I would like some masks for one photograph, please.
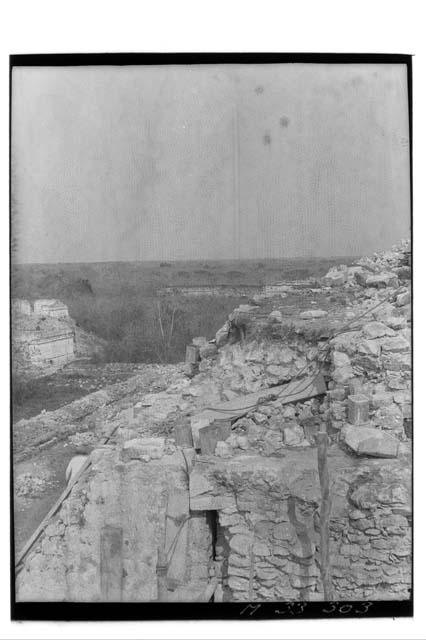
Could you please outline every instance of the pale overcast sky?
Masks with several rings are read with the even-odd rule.
[[[70,262],[175,259],[282,258],[300,256],[344,256],[368,253],[385,248],[409,234],[410,215],[407,83],[405,65],[375,65],[280,64],[268,65],[14,68],[12,90],[12,151],[13,231],[18,247],[15,259],[20,262]]]

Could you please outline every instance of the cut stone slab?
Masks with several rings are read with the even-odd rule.
[[[361,427],[346,425],[341,432],[344,443],[357,454],[367,456],[389,458],[398,457],[399,441],[395,438],[378,429],[367,427]]]
[[[350,424],[355,425],[359,425],[367,423],[369,418],[369,401],[368,397],[362,394],[358,394],[354,395],[348,395],[348,420]]]
[[[232,422],[245,415],[264,399],[268,399],[273,400],[278,398],[280,403],[283,405],[321,395],[326,394],[326,387],[324,379],[322,375],[316,375],[309,378],[293,381],[287,384],[265,389],[230,400],[213,406],[212,409],[206,409],[200,413],[191,417],[191,425],[194,443],[195,448],[200,448],[199,430],[217,420],[229,420]]]
[[[194,364],[198,362],[200,358],[199,349],[199,347],[195,345],[188,345],[186,348],[186,353],[185,362],[187,363]]]

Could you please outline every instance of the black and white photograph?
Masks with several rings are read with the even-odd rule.
[[[11,55],[10,98],[12,581],[14,617],[36,619],[120,619],[203,618],[411,616],[413,597],[412,530],[412,187],[411,56],[399,54],[123,54]]]

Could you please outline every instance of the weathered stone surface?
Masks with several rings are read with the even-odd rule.
[[[334,351],[332,355],[332,359],[334,367],[337,367],[335,368],[350,366],[351,362],[349,357],[346,353],[338,351]]]
[[[211,343],[206,343],[208,344],[201,345],[200,348],[200,357],[203,358],[210,358],[214,357],[217,353],[218,350],[216,345]]]
[[[364,287],[367,287],[367,280],[368,278],[371,274],[367,271],[362,270],[360,271],[356,271],[354,274],[355,281],[360,285]]]
[[[283,434],[284,442],[287,446],[300,446],[304,439],[304,429],[296,424],[290,426],[286,426],[283,430]]]
[[[353,425],[359,425],[367,423],[369,419],[369,398],[361,393],[356,395],[350,395],[347,400],[348,404],[348,422]]]
[[[238,534],[231,537],[229,544],[231,549],[237,553],[243,556],[248,556],[250,552],[253,547],[253,539],[247,536],[242,535]]]
[[[290,368],[288,367],[276,365],[270,365],[265,369],[268,373],[282,381],[290,380],[291,378]]]
[[[345,400],[347,393],[346,395],[346,390],[344,386],[340,386],[342,387],[337,387],[328,391],[327,394],[330,400],[337,402],[341,402]]]
[[[226,344],[227,340],[228,342],[230,328],[228,323],[227,321],[216,333],[215,338],[216,346],[219,348]]]
[[[367,339],[360,341],[357,348],[360,353],[377,357],[380,355],[381,350],[381,346],[379,340],[371,339]]]
[[[312,310],[305,311],[300,313],[300,318],[303,319],[315,319],[324,317],[328,315],[329,314],[325,311],[320,309],[310,309]]]
[[[377,409],[383,406],[386,406],[392,403],[393,397],[391,392],[378,391],[374,393],[371,398],[373,409]]]
[[[385,322],[385,324],[394,330],[398,330],[403,329],[407,326],[407,321],[405,317],[401,316],[389,316],[391,317],[386,317]]]
[[[222,458],[231,458],[233,454],[232,452],[232,448],[227,442],[223,441],[219,441],[216,446],[215,451],[215,455]]]
[[[164,455],[165,449],[165,438],[141,438],[139,439],[135,439],[125,442],[122,449],[121,456],[124,461],[135,459],[143,460],[147,462],[151,459],[159,459]]]
[[[354,369],[350,366],[344,366],[338,368],[334,370],[333,375],[333,380],[338,384],[344,385],[348,383],[354,376]]]
[[[294,542],[296,539],[296,531],[294,527],[291,523],[286,522],[277,524],[273,528],[273,537],[278,540],[281,541]]]
[[[275,310],[271,312],[268,317],[269,322],[274,323],[281,323],[282,321],[282,315],[280,311],[279,310]]]
[[[328,272],[324,278],[324,282],[325,286],[329,286],[331,287],[336,286],[340,286],[346,283],[348,278],[347,267],[345,269],[331,268]]]
[[[363,332],[366,337],[373,339],[382,337],[387,336],[394,336],[395,332],[391,328],[384,324],[376,321],[366,323],[363,327]]]
[[[372,275],[367,277],[366,281],[366,285],[369,287],[381,288],[392,287],[398,287],[398,278],[395,274],[391,273],[380,273],[382,274]]]
[[[342,429],[341,434],[346,445],[356,453],[360,455],[379,457],[396,457],[398,454],[399,443],[396,439],[380,430],[366,427],[355,427],[347,425]]]
[[[237,438],[236,442],[238,447],[243,450],[248,450],[250,445],[248,437],[245,435],[238,435]]]
[[[382,362],[383,368],[389,371],[393,371],[398,372],[400,371],[405,372],[411,371],[411,355],[408,353],[399,353],[389,352],[382,355]]]
[[[383,351],[388,352],[386,351],[395,352],[408,352],[410,349],[410,343],[406,339],[401,336],[396,336],[394,337],[386,338],[381,340],[381,347]]]
[[[270,556],[271,552],[268,546],[268,545],[263,542],[255,542],[253,547],[253,551],[255,555],[260,556]]]
[[[411,302],[411,295],[409,290],[398,295],[396,299],[396,305],[399,307],[405,306]]]
[[[379,408],[374,417],[375,424],[383,429],[392,431],[396,434],[400,434],[403,433],[403,415],[399,406],[394,403],[389,404]]]
[[[228,586],[233,590],[240,592],[244,592],[248,591],[249,587],[249,580],[241,577],[231,576],[228,581]],[[240,599],[246,599],[246,595],[242,594]]]

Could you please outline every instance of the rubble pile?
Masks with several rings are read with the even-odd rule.
[[[45,472],[40,472],[36,474],[30,472],[26,472],[19,475],[15,479],[15,488],[16,496],[30,498],[42,494],[49,482],[49,474]]]
[[[236,309],[213,339],[196,338],[189,347],[186,367],[171,368],[159,389],[144,389],[137,376],[108,391],[95,393],[67,434],[84,433],[84,426],[95,420],[97,435],[114,429],[114,440],[92,452],[94,463],[86,478],[73,488],[70,497],[28,558],[18,580],[18,592],[29,599],[46,577],[50,595],[78,600],[81,581],[86,599],[99,599],[103,593],[99,581],[99,532],[107,526],[122,527],[124,573],[120,587],[122,600],[152,600],[158,597],[157,565],[163,539],[175,534],[181,545],[168,576],[168,599],[197,599],[211,578],[211,565],[214,561],[220,585],[212,597],[231,601],[322,600],[324,596],[321,574],[319,534],[321,499],[317,454],[317,433],[328,433],[328,465],[331,482],[330,567],[334,600],[408,599],[411,586],[411,341],[410,246],[405,241],[391,250],[331,269],[314,287],[286,287],[286,296],[269,292]],[[293,401],[286,400],[284,384],[304,383],[307,378],[323,380],[316,390]],[[210,453],[202,449],[201,429],[208,429]],[[17,431],[23,439],[30,427],[29,421]],[[190,441],[182,444],[176,434],[184,434]],[[92,418],[87,405],[93,402]],[[246,394],[257,399],[250,404]]]

